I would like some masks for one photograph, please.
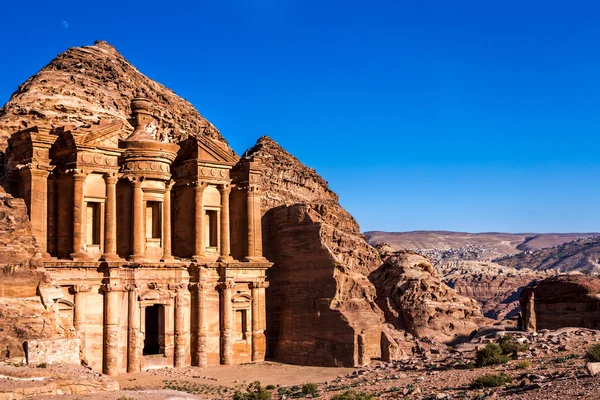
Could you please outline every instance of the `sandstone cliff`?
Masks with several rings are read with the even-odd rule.
[[[371,357],[380,357],[381,332],[385,329],[382,312],[375,303],[375,289],[365,275],[382,264],[377,251],[366,243],[355,220],[337,203],[337,195],[328,188],[327,183],[313,170],[303,165],[268,137],[263,137],[243,156],[260,160],[264,167],[263,181],[264,193],[262,199],[265,256],[276,264],[268,271],[270,287],[267,293],[268,340],[270,355],[280,361],[305,364],[354,366],[367,363]]]
[[[600,329],[600,278],[577,274],[555,276],[535,283],[525,288],[521,294],[520,299],[521,308],[525,319],[525,326],[528,330],[557,329],[564,327],[583,327],[593,329]]]
[[[59,55],[36,74],[22,84],[0,111],[0,150],[5,150],[7,143],[7,139],[13,132],[35,125],[54,126],[87,126],[101,121],[128,120],[130,113],[130,101],[138,92],[142,93],[153,103],[158,124],[155,128],[154,137],[163,141],[178,141],[190,135],[204,134],[233,153],[229,148],[224,138],[214,126],[199,114],[193,106],[170,90],[142,74],[123,57],[114,47],[103,41],[98,41],[94,45],[70,49]],[[130,124],[124,125],[131,130]]]
[[[369,278],[374,284],[377,289],[377,304],[384,310],[387,320],[393,324],[397,329],[407,330],[419,338],[428,338],[440,341],[449,342],[459,337],[466,338],[474,331],[478,329],[478,325],[483,322],[480,307],[475,300],[461,295],[443,283],[434,270],[433,265],[423,256],[409,252],[398,252],[388,258],[382,266],[370,274]]]

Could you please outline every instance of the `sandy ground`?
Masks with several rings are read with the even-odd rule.
[[[257,380],[264,385],[284,386],[299,385],[309,382],[319,383],[329,381],[353,372],[355,368],[334,368],[301,366],[269,362],[246,364],[227,366],[216,366],[203,368],[191,367],[183,369],[165,369],[145,371],[132,374],[126,374],[116,377],[122,390],[145,388],[164,388],[164,380],[172,380],[193,382],[199,384],[217,385],[231,388],[250,383]]]

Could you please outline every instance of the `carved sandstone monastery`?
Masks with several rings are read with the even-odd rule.
[[[395,329],[375,302],[377,289],[366,277],[383,264],[378,252],[366,243],[355,220],[342,208],[324,180],[267,137],[239,158],[216,129],[188,103],[162,86],[142,75],[106,42],[98,42],[93,46],[69,49],[24,83],[0,112],[0,148],[5,150],[0,211],[0,262],[4,268],[0,281],[0,325],[12,356],[22,354],[25,341],[28,360],[51,361],[48,355],[55,351],[59,360],[85,361],[94,369],[112,375],[163,366],[230,364],[264,360],[267,355],[279,361],[313,365],[354,366],[367,364],[373,357],[396,358],[410,354],[412,334]],[[443,331],[449,336],[466,333]]]

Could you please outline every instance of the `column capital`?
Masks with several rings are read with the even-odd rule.
[[[194,181],[193,183],[194,187],[195,185],[196,191],[203,191],[208,185],[208,183],[209,182],[197,180],[199,181]]]
[[[81,293],[90,292],[92,288],[92,286],[91,285],[81,284],[77,284],[75,285],[74,285],[70,288],[71,290],[74,294]]]
[[[169,179],[169,180],[165,182],[165,188],[168,192],[169,191],[172,189],[176,182],[172,179]]]
[[[82,181],[85,180],[88,174],[89,173],[85,170],[81,169],[70,169],[65,171],[65,174],[70,175],[74,178],[73,179],[77,181],[80,180]]]
[[[133,292],[137,290],[138,285],[134,283],[132,283],[124,285],[123,290],[129,292]]]
[[[223,183],[218,185],[218,189],[221,194],[229,194],[231,191],[231,187],[230,183]]]
[[[264,289],[269,287],[270,283],[265,281],[256,281],[250,283],[250,288],[252,289],[256,288],[257,289]]]
[[[104,178],[106,183],[109,184],[116,184],[118,181],[119,177],[117,172],[109,172],[104,174]]]
[[[225,282],[221,282],[217,284],[218,289],[222,291],[234,289],[235,287],[235,282],[233,281],[227,281]]]
[[[180,292],[186,290],[188,286],[189,285],[185,283],[181,283],[173,284],[169,283],[168,285],[168,289],[176,292]]]
[[[214,289],[215,287],[215,283],[207,282],[192,282],[188,284],[190,289],[194,288],[199,291],[201,291],[209,289]]]
[[[120,292],[124,290],[124,285],[123,285],[119,283],[106,283],[108,284],[103,284],[101,287],[102,290],[107,293],[112,292]]]
[[[49,173],[54,169],[54,166],[48,166],[40,164],[28,163],[28,164],[17,166],[19,173],[24,174],[29,174],[33,176],[44,177],[48,177]]]
[[[259,185],[251,184],[247,186],[247,191],[249,195],[256,195],[260,194],[260,187]]]

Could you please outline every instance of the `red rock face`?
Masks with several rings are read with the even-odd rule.
[[[536,329],[558,329],[564,327],[583,327],[593,329],[600,329],[600,278],[584,275],[561,275],[548,278],[524,289],[520,297],[521,309],[526,317],[532,314]],[[530,297],[533,293],[534,312],[532,312]]]
[[[408,252],[398,252],[388,258],[382,266],[370,274],[369,278],[374,284],[377,289],[377,303],[385,312],[386,320],[394,325],[398,329],[405,330],[420,338],[427,338],[439,341],[449,342],[459,337],[467,338],[484,321],[479,306],[475,300],[461,295],[443,283],[439,276],[435,273],[433,265],[425,257]]]
[[[142,74],[133,66],[113,47],[105,42],[96,42],[96,45],[70,49],[59,55],[46,66],[20,86],[0,112],[0,150],[6,149],[7,139],[13,132],[36,125],[56,127],[65,125],[76,126],[85,126],[103,121],[124,121],[129,134],[134,129],[127,123],[130,113],[130,101],[141,91],[153,104],[158,124],[155,128],[154,137],[163,141],[178,141],[190,135],[204,134],[231,151],[223,137],[215,127],[198,113],[193,106],[170,90]]]
[[[382,263],[377,251],[366,243],[355,220],[337,202],[337,195],[328,188],[326,181],[313,170],[303,165],[271,139],[263,136],[245,155],[261,161],[265,169],[263,176],[263,232],[266,257],[276,264],[267,272],[271,284],[267,292],[268,336],[270,355],[280,361],[310,365],[347,366],[361,365],[381,355],[381,334],[384,322],[382,313],[374,302],[376,290],[365,276]]]

